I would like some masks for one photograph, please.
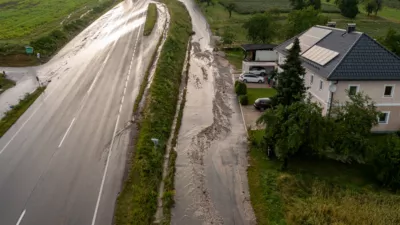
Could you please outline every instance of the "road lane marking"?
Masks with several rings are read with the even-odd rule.
[[[22,125],[17,131],[11,138],[7,143],[2,149],[1,151],[0,149],[0,154],[4,153],[3,152],[13,140],[19,133],[24,127],[29,120],[33,117],[40,108],[43,103],[40,103],[40,104],[31,115]]]
[[[105,180],[108,170],[109,163],[116,134],[122,108],[122,103],[120,105],[119,111],[112,138],[109,150],[103,175],[97,200],[93,217],[92,221],[92,225],[95,225],[98,211],[102,195],[105,182]],[[131,65],[134,58],[136,51],[138,41],[141,34],[141,27],[143,26],[139,26],[138,33],[134,49],[131,60]],[[127,75],[127,80],[129,80],[130,72]],[[123,101],[125,94],[123,94],[122,99],[122,101]]]
[[[114,41],[113,45],[109,52],[110,53],[108,53],[106,58],[102,64],[101,68],[96,75],[94,80],[91,85],[88,91],[87,92],[88,95],[92,90],[94,86],[97,81],[100,74],[102,73],[105,66],[110,56],[110,55],[114,48],[116,43],[116,41]]]
[[[16,225],[20,225],[21,222],[26,212],[26,209],[25,209],[20,216],[18,221],[17,221]]]
[[[71,123],[63,137],[58,147],[59,149],[61,147],[65,139],[74,123],[76,118],[73,118],[72,122]]]

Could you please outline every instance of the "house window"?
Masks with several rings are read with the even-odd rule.
[[[319,86],[319,90],[322,90],[323,88],[323,81],[321,79]]]
[[[310,79],[310,85],[314,84],[313,83],[314,75],[311,74]]]
[[[394,86],[392,85],[385,85],[384,92],[384,97],[393,97]]]
[[[354,95],[358,92],[359,88],[359,85],[349,85],[349,89],[348,92],[349,90],[349,95]]]
[[[379,124],[388,124],[389,120],[390,112],[380,112],[382,113],[378,116],[378,120]]]

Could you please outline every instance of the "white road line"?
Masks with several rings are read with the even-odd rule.
[[[124,96],[125,98],[124,94],[121,101],[121,104],[123,104],[124,100]]]
[[[62,145],[62,144],[64,141],[70,130],[74,123],[76,118],[73,118],[72,122],[71,123],[63,137],[58,147],[59,149]]]
[[[97,216],[98,210],[100,203],[102,195],[105,182],[105,180],[108,170],[109,163],[112,151],[113,145],[115,138],[120,118],[120,114],[122,109],[122,102],[120,105],[119,111],[112,138],[108,154],[104,171],[102,179],[98,196],[92,221],[92,225],[95,225]],[[141,25],[138,30],[138,34],[135,45],[131,60],[131,64],[132,63],[134,56],[136,52],[136,49],[139,38],[141,34],[140,29],[141,31]],[[126,95],[123,95],[122,99],[124,99],[124,96]],[[127,76],[129,77],[129,73]]]
[[[100,74],[102,73],[105,66],[110,56],[110,55],[112,52],[115,45],[116,41],[112,44],[114,44],[112,48],[110,49],[109,53],[108,53],[106,58],[102,64],[101,68],[96,75],[94,80],[91,85],[88,91],[87,90],[88,95],[92,90],[94,86],[97,81]]]
[[[3,152],[13,140],[19,133],[24,127],[29,120],[33,117],[40,108],[43,103],[40,103],[40,104],[31,115],[22,125],[17,131],[11,138],[4,147],[0,150],[0,154],[4,153]]]
[[[16,225],[20,225],[21,222],[26,212],[26,209],[25,209],[20,216],[18,221],[17,221]]]

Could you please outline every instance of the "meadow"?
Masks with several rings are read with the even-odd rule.
[[[222,35],[227,28],[233,30],[236,36],[234,45],[250,43],[246,34],[246,30],[241,26],[253,15],[249,12],[258,12],[249,9],[252,8],[262,11],[273,9],[281,12],[276,22],[282,25],[281,28],[285,28],[284,27],[288,13],[286,13],[287,5],[282,1],[260,0],[246,2],[248,1],[235,1],[236,7],[235,12],[231,13],[233,17],[229,18],[229,13],[224,6],[230,0],[221,0],[213,5],[207,7],[206,4],[202,4],[201,7],[213,33],[218,36]],[[337,22],[337,27],[345,29],[348,23],[357,23],[357,30],[365,33],[376,39],[385,35],[387,31],[390,27],[400,32],[400,9],[390,8],[386,7],[380,12],[379,12],[377,17],[373,16],[368,16],[364,13],[359,13],[355,19],[350,19],[343,16],[338,11],[335,13],[331,12],[327,12],[323,9],[323,14],[333,21]],[[327,6],[331,7],[331,10],[338,8],[332,3],[323,2],[323,8]],[[285,40],[279,37],[272,43],[278,44]],[[362,5],[359,6],[360,10],[362,11]]]
[[[362,165],[353,165],[343,164],[335,161],[307,158],[291,160],[288,171],[281,171],[281,162],[267,158],[261,143],[264,131],[260,131],[250,131],[251,143],[249,157],[250,166],[248,170],[248,178],[252,205],[260,225],[275,224],[345,224],[362,225],[366,224],[385,225],[400,225],[400,196],[382,189],[377,185],[375,180],[368,175],[369,168]]]

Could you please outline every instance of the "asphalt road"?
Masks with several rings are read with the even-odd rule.
[[[0,225],[25,224],[29,225],[88,224],[111,224],[116,197],[121,188],[130,136],[130,124],[133,104],[150,57],[161,33],[159,27],[149,38],[142,35],[148,1],[130,2],[126,1],[107,13],[64,48],[47,66],[40,67],[37,72],[41,78],[51,78],[52,80],[45,92],[5,135],[0,140]]]

